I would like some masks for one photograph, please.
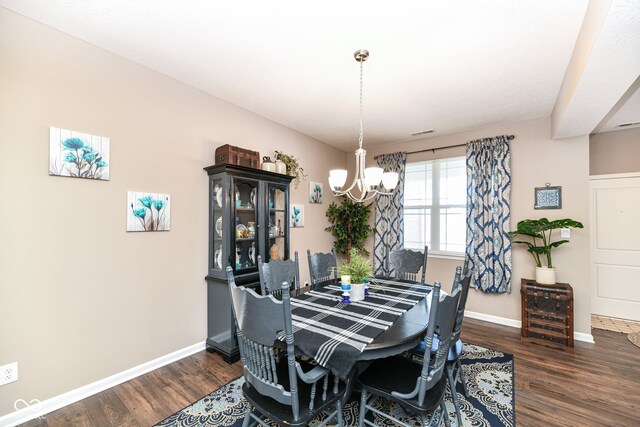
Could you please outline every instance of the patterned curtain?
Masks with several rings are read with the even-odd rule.
[[[392,272],[387,269],[385,265],[385,254],[389,251],[403,248],[404,233],[403,210],[403,204],[406,160],[406,152],[398,152],[396,153],[386,154],[380,155],[375,157],[379,166],[383,168],[386,172],[398,172],[399,176],[399,181],[397,186],[394,190],[393,195],[389,197],[385,196],[376,196],[375,203],[374,250],[374,275],[380,275],[389,276]]]
[[[467,179],[467,216],[466,259],[473,271],[472,284],[485,292],[494,293],[511,292],[511,239],[508,233],[510,229],[510,197],[511,189],[510,146],[507,136],[498,136],[493,138],[486,138],[469,142],[466,151]]]

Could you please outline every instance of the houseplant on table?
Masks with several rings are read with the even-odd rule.
[[[536,265],[536,282],[544,284],[556,284],[556,271],[552,261],[551,253],[552,249],[570,241],[568,240],[560,240],[552,241],[552,231],[563,228],[583,228],[583,224],[570,218],[558,219],[550,221],[546,218],[539,219],[526,219],[518,222],[516,230],[509,232],[511,237],[522,236],[530,238],[530,240],[513,240],[513,243],[522,244],[526,246],[528,251],[532,256]],[[542,257],[546,258],[546,266],[542,266]]]
[[[349,276],[352,292],[352,300],[357,301],[364,298],[366,284],[372,273],[372,266],[369,260],[360,254],[362,253],[356,249],[351,249],[349,260],[344,262],[340,266],[339,271],[341,276]]]

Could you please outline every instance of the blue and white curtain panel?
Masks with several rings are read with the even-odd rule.
[[[473,272],[472,285],[485,292],[492,293],[510,293],[512,268],[511,255],[510,220],[511,171],[510,166],[510,145],[507,136],[498,136],[493,138],[486,138],[468,142],[466,152],[467,180],[467,213],[466,258]]]
[[[374,275],[379,276],[390,276],[393,272],[385,266],[385,254],[391,251],[403,248],[404,234],[404,222],[403,205],[406,161],[406,152],[399,152],[395,153],[385,154],[374,157],[379,166],[383,168],[385,172],[397,172],[399,176],[398,184],[390,197],[384,196],[376,196],[375,203],[374,250]]]

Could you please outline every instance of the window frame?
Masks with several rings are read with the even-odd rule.
[[[441,163],[445,161],[465,159],[464,155],[436,159],[407,162],[407,166],[414,164],[426,164],[431,163],[432,167],[431,172],[431,194],[432,204],[415,205],[408,207],[403,203],[404,208],[403,219],[405,219],[407,211],[416,210],[423,210],[426,212],[430,212],[431,220],[429,225],[430,229],[431,241],[429,247],[429,257],[449,259],[464,259],[466,250],[464,247],[461,252],[453,251],[447,251],[438,249],[434,249],[435,245],[440,249],[440,213],[443,209],[458,208],[464,209],[466,214],[466,197],[464,204],[445,204],[441,203],[440,193],[441,171]],[[466,217],[465,219],[465,234],[466,232]],[[404,241],[403,239],[403,246],[407,248]],[[465,182],[466,180],[466,170],[465,172]],[[466,184],[465,186],[465,196],[466,194]],[[437,217],[437,221],[433,220]],[[416,250],[416,248],[408,248]],[[407,235],[405,231],[404,236]]]

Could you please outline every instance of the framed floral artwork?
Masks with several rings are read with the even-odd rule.
[[[93,135],[54,127],[50,127],[49,155],[49,175],[101,180],[109,180],[109,149],[110,139],[106,137]]]
[[[318,182],[310,182],[309,203],[314,204],[323,204],[323,184]]]
[[[292,228],[299,228],[304,227],[304,205],[300,204],[291,204],[290,208],[291,218],[290,224]]]
[[[140,192],[127,192],[127,231],[166,231],[170,230],[171,217],[170,215],[171,199],[169,194],[160,194]]]

